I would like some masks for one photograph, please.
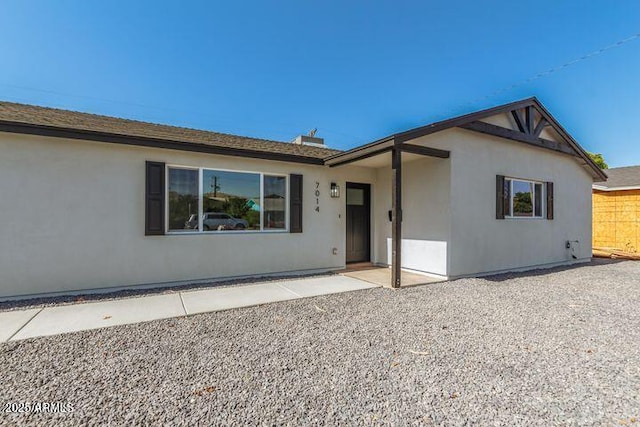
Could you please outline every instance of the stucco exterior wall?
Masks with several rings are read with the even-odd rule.
[[[593,202],[593,247],[600,247],[613,248],[634,253],[640,251],[640,190],[608,191],[600,191],[594,190],[592,198]]]
[[[592,177],[570,156],[475,132],[455,128],[412,141],[414,143],[450,150],[451,184],[451,232],[449,244],[448,276],[457,277],[583,261],[591,258],[591,193]],[[555,203],[553,220],[541,219],[512,219],[496,220],[495,215],[495,195],[496,175],[533,180],[554,182]],[[573,242],[570,250],[565,247],[567,241]]]
[[[448,245],[451,231],[450,208],[450,186],[451,174],[449,159],[424,158],[403,163],[403,182],[402,193],[403,217],[402,268],[443,276],[447,276],[448,266]],[[377,190],[375,194],[377,208],[373,212],[373,221],[376,232],[375,251],[375,263],[383,265],[391,265],[391,223],[388,217],[388,212],[391,208],[391,184],[392,180],[390,167],[376,169]]]
[[[371,184],[372,234],[372,260],[379,264],[390,264],[391,225],[387,215],[391,205],[391,166],[373,167],[344,166],[335,168],[83,141],[0,133],[0,297],[277,273],[337,269],[345,266],[345,194],[347,181]],[[451,151],[450,159],[421,158],[403,162],[403,268],[450,277],[456,277],[590,260],[591,252],[592,178],[571,156],[461,129],[449,129],[410,142]],[[246,232],[144,236],[145,160],[187,166],[270,173],[304,175],[303,234]],[[495,179],[497,175],[554,183],[555,197],[554,219],[495,219]],[[339,199],[329,197],[330,182],[338,182],[343,192]],[[320,182],[320,212],[316,212],[315,182]],[[573,248],[564,247],[569,240]]]
[[[371,183],[375,191],[375,170],[355,167],[330,169],[326,167],[102,143],[2,133],[0,137],[0,297],[109,287],[308,270],[334,269],[344,267],[345,231],[345,181]],[[303,233],[246,233],[144,236],[145,160],[189,166],[278,173],[302,173],[304,182]],[[340,185],[343,193],[339,199],[330,199],[329,190],[332,180]],[[320,213],[315,211],[315,181],[320,183]]]

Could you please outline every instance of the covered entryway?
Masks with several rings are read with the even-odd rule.
[[[348,164],[361,167],[377,169],[373,205],[369,203],[370,186],[346,182],[346,223],[347,233],[345,257],[347,264],[367,262],[373,260],[375,266],[391,266],[390,271],[379,270],[366,273],[375,284],[388,279],[392,287],[400,287],[402,283],[402,269],[429,274],[439,277],[446,277],[450,223],[449,207],[450,193],[450,172],[449,151],[406,142],[415,138],[409,135],[391,137],[352,151],[335,155],[324,162],[331,167],[339,167]],[[373,250],[370,241],[371,230],[370,223],[374,223],[375,235]],[[409,197],[406,209],[402,207],[402,191]],[[402,181],[404,163],[408,180],[403,190]],[[402,252],[403,245],[407,253],[403,263]],[[424,277],[418,277],[415,283],[424,283]],[[407,224],[407,230],[403,233],[403,222]],[[370,212],[371,205],[375,208]]]
[[[371,260],[370,256],[371,244],[370,240],[371,232],[370,191],[370,184],[355,183],[347,182],[346,185],[346,263],[367,262]]]

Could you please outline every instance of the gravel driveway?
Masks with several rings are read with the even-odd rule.
[[[640,262],[595,261],[581,267],[478,279],[467,279],[399,290],[375,289],[279,303],[263,306],[29,340],[0,345],[0,423],[75,425],[97,424],[126,425],[286,424],[503,425],[640,425]],[[61,414],[4,414],[5,405],[12,402],[69,402],[75,411]]]

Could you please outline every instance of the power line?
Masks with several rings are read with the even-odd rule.
[[[233,118],[229,117],[223,117],[219,115],[209,115],[198,111],[183,109],[179,109],[163,106],[143,104],[139,103],[92,96],[67,93],[57,91],[24,86],[0,83],[0,86],[26,91],[31,91],[44,93],[62,97],[69,97],[90,100],[117,105],[125,105],[141,109],[143,111],[147,109],[142,115],[149,117],[149,110],[152,110],[185,114],[192,118],[197,117],[205,118],[208,121],[212,121],[220,123],[234,123]],[[286,135],[283,139],[292,138],[296,136],[295,129],[300,126],[295,126],[291,123],[275,123],[271,120],[263,119],[251,121],[253,122],[277,126],[275,127],[271,126],[267,127],[271,132]],[[323,129],[324,134],[331,134],[344,137],[351,139],[359,139],[356,136],[341,132]],[[33,101],[20,97],[8,96],[18,102],[28,103]],[[163,121],[152,118],[143,118],[138,120],[157,122]],[[286,125],[289,129],[287,130],[283,129]]]
[[[0,86],[21,90],[33,91],[66,97],[70,97],[97,101],[131,106],[145,108],[149,108],[158,110],[177,111],[169,108],[158,106],[154,106],[130,102],[105,98],[101,98],[92,96],[67,93],[44,89],[23,86],[0,83]]]
[[[489,94],[465,103],[458,108],[452,108],[448,109],[449,112],[458,111],[465,107],[473,105],[524,85],[545,77],[581,62],[640,38],[640,33],[636,33],[614,43],[588,53],[557,66],[553,67],[520,81],[496,90]],[[78,95],[36,88],[5,84],[0,83],[0,86],[30,91],[36,91],[55,95],[80,98],[116,104],[127,105],[140,108],[144,108],[174,112],[205,117],[209,120],[213,119],[218,121],[231,119],[220,117],[218,114],[215,118],[198,112],[161,106],[155,106],[116,100],[83,95]],[[324,130],[325,133],[343,136],[361,140],[362,139],[340,132]],[[281,122],[279,126],[285,125]]]
[[[614,43],[593,51],[574,59],[536,74],[530,77],[510,85],[497,90],[485,96],[476,99],[463,105],[471,105],[484,100],[495,97],[500,94],[532,82],[564,69],[575,64],[583,61],[606,52],[610,50],[621,46],[629,42],[640,38],[640,33],[637,33],[620,40]]]

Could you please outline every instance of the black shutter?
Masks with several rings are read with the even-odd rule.
[[[289,181],[290,192],[289,196],[290,200],[290,233],[302,233],[302,208],[303,196],[302,175],[292,174],[291,173]]]
[[[554,220],[554,189],[553,182],[546,182],[546,208],[547,212],[546,215],[548,220]]]
[[[496,219],[505,219],[505,188],[504,190],[505,182],[505,177],[501,175],[497,175],[496,178]]]
[[[160,162],[156,162],[146,161],[145,206],[145,235],[164,235],[165,200],[165,164]]]

